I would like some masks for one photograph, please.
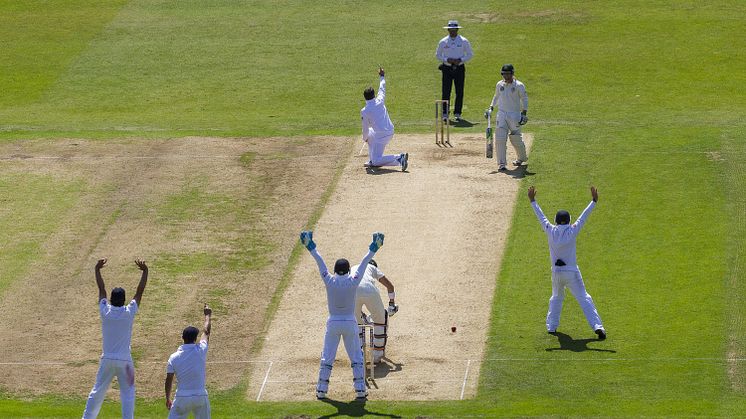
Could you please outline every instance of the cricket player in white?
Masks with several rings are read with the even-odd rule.
[[[321,355],[319,374],[317,386],[317,399],[324,399],[328,390],[329,381],[340,338],[344,341],[345,348],[350,359],[353,372],[353,382],[357,400],[364,400],[368,397],[364,376],[364,360],[358,333],[358,325],[355,312],[355,297],[358,286],[363,277],[365,268],[378,250],[383,245],[384,235],[380,233],[374,233],[372,242],[369,247],[369,251],[363,259],[355,272],[351,274],[349,262],[345,259],[336,260],[334,275],[330,274],[322,257],[316,250],[311,231],[303,231],[300,235],[301,242],[309,251],[317,263],[321,277],[324,282],[326,288],[329,316],[327,322],[323,351]]]
[[[504,64],[501,70],[502,80],[497,83],[495,93],[489,108],[491,113],[498,105],[498,113],[496,117],[497,128],[495,138],[497,151],[498,171],[506,170],[507,159],[506,154],[506,148],[508,135],[518,157],[513,163],[516,167],[527,161],[526,148],[522,137],[521,126],[527,123],[528,98],[524,84],[518,80],[514,78],[514,68],[512,64]]]
[[[139,309],[141,300],[148,278],[148,268],[144,261],[136,260],[135,263],[142,272],[141,278],[133,300],[125,306],[125,290],[119,287],[112,289],[110,302],[106,297],[106,290],[101,271],[108,259],[100,259],[95,266],[95,275],[99,293],[99,310],[102,327],[103,350],[95,383],[89,395],[83,415],[83,419],[96,418],[100,410],[107,391],[115,375],[120,388],[122,418],[134,418],[135,392],[134,369],[130,345],[134,318]]]
[[[200,330],[190,325],[182,331],[182,337],[184,344],[179,347],[177,351],[170,356],[167,364],[165,386],[166,406],[169,410],[169,419],[186,419],[191,412],[196,419],[207,419],[211,417],[210,407],[206,385],[206,359],[211,328],[211,310],[206,303],[203,310],[205,318],[204,326],[199,343],[196,342]],[[171,400],[171,392],[174,376],[176,376],[178,384],[174,400]]]
[[[550,223],[535,200],[536,190],[532,185],[528,190],[528,196],[536,216],[548,238],[552,268],[552,296],[549,302],[549,307],[546,320],[546,325],[548,333],[555,333],[560,321],[560,316],[563,304],[565,287],[569,288],[580,305],[588,323],[601,340],[606,339],[606,333],[591,296],[587,292],[576,260],[576,238],[599,199],[596,187],[591,187],[592,200],[574,224],[570,224],[571,219],[569,212],[562,210],[558,211],[555,218],[556,226]]]
[[[361,109],[362,131],[362,140],[368,144],[369,156],[370,161],[369,166],[379,167],[382,166],[401,166],[401,171],[406,171],[408,166],[408,153],[402,153],[398,155],[384,155],[385,147],[387,146],[394,134],[394,127],[389,116],[385,105],[386,83],[383,69],[380,67],[378,71],[380,78],[379,88],[377,96],[371,86],[366,88],[363,93],[366,102],[365,107]]]
[[[363,305],[370,313],[370,318],[373,324],[373,360],[374,364],[380,363],[385,354],[385,350],[387,342],[388,318],[394,315],[398,310],[398,305],[395,304],[395,289],[391,282],[378,267],[377,262],[371,259],[364,272],[363,278],[358,286],[356,294],[356,305],[355,312],[360,318],[363,324],[370,323],[362,311]],[[387,289],[389,300],[388,308],[384,308],[384,305],[376,285],[376,280],[382,283]],[[351,267],[353,272],[358,271],[359,265]]]

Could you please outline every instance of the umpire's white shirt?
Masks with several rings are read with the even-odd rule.
[[[578,218],[575,223],[567,225],[553,225],[546,217],[537,202],[535,200],[532,204],[535,214],[547,236],[549,244],[551,263],[553,272],[564,271],[580,271],[577,265],[576,252],[576,238],[586,221],[595,206],[595,202],[591,201],[590,203]],[[555,263],[559,259],[566,263],[564,266],[556,266]]]
[[[99,304],[99,308],[102,326],[103,349],[101,358],[126,361],[132,361],[130,345],[134,318],[138,310],[138,305],[134,299],[128,305],[120,307],[112,306],[106,298],[102,298]]]
[[[514,78],[512,83],[506,83],[505,80],[501,80],[496,84],[496,88],[491,105],[493,107],[497,105],[498,110],[502,112],[520,112],[524,110],[528,110],[528,99],[524,83]]]
[[[184,344],[179,347],[177,351],[170,356],[167,365],[167,373],[175,373],[178,382],[175,397],[207,396],[206,383],[206,358],[208,349],[208,345],[206,341],[202,340],[197,344]]]
[[[473,57],[473,52],[469,41],[460,35],[452,38],[448,35],[439,41],[436,51],[436,58],[444,64],[447,65],[452,65],[446,61],[449,59],[460,59],[461,63],[458,65],[462,65],[468,61]]]
[[[394,128],[385,105],[385,78],[381,75],[380,80],[378,93],[376,97],[366,101],[365,107],[361,109],[362,131],[363,140],[372,143],[387,143],[394,134]]]

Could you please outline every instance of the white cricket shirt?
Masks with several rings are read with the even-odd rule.
[[[359,285],[359,288],[368,287],[376,288],[377,290],[376,284],[377,280],[384,276],[384,273],[378,268],[372,264],[368,264],[366,268],[362,279]],[[356,272],[360,265],[356,265],[351,268],[351,272]]]
[[[374,99],[366,100],[366,106],[361,110],[362,130],[362,135],[364,140],[373,143],[382,141],[394,135],[394,127],[388,114],[385,104],[385,78],[381,75],[380,80],[378,94]],[[373,135],[371,138],[369,130],[371,127],[373,131]]]
[[[535,200],[532,204],[535,214],[547,236],[549,245],[552,271],[579,271],[576,256],[576,238],[591,212],[595,206],[595,202],[591,201],[590,203],[577,219],[575,223],[567,225],[553,225],[545,216],[537,202]],[[565,262],[565,266],[556,266],[555,262],[559,259]]]
[[[437,59],[447,65],[452,65],[447,62],[448,59],[461,59],[461,65],[470,60],[473,56],[473,52],[469,41],[460,35],[458,35],[452,38],[448,35],[440,40],[435,54]]]
[[[167,373],[175,373],[177,380],[177,389],[174,397],[207,396],[206,384],[206,359],[208,348],[207,341],[203,340],[196,344],[183,344],[169,358],[166,369]]]
[[[134,318],[138,310],[137,303],[133,299],[128,305],[120,307],[112,306],[106,298],[102,298],[99,303],[99,309],[102,327],[102,358],[127,361],[132,361],[130,344]]]
[[[368,265],[375,253],[371,251],[369,251],[355,270],[345,275],[330,274],[323,260],[315,248],[311,253],[317,263],[321,277],[324,282],[326,289],[329,314],[329,320],[355,320],[356,292],[365,272],[363,267]]]
[[[514,78],[512,83],[506,83],[505,80],[500,80],[496,85],[495,95],[493,97],[491,105],[493,108],[496,104],[499,111],[508,112],[520,112],[524,110],[528,110],[528,99],[524,83]]]

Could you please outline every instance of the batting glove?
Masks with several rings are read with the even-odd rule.
[[[300,234],[300,239],[303,245],[310,251],[314,250],[316,247],[316,245],[312,238],[312,231],[302,231]]]
[[[399,306],[395,304],[390,302],[387,308],[388,315],[389,317],[393,317],[398,311],[399,310]]]
[[[384,240],[384,234],[379,232],[375,232],[377,233],[373,233],[373,238],[372,242],[369,247],[369,250],[376,253],[383,244]]]
[[[524,125],[528,122],[528,118],[527,115],[523,114],[522,113],[521,118],[519,122],[519,125]]]

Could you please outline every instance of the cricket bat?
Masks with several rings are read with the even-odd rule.
[[[487,119],[486,138],[486,158],[491,159],[493,156],[493,141],[492,137],[491,116],[491,112],[487,111],[486,115]]]

